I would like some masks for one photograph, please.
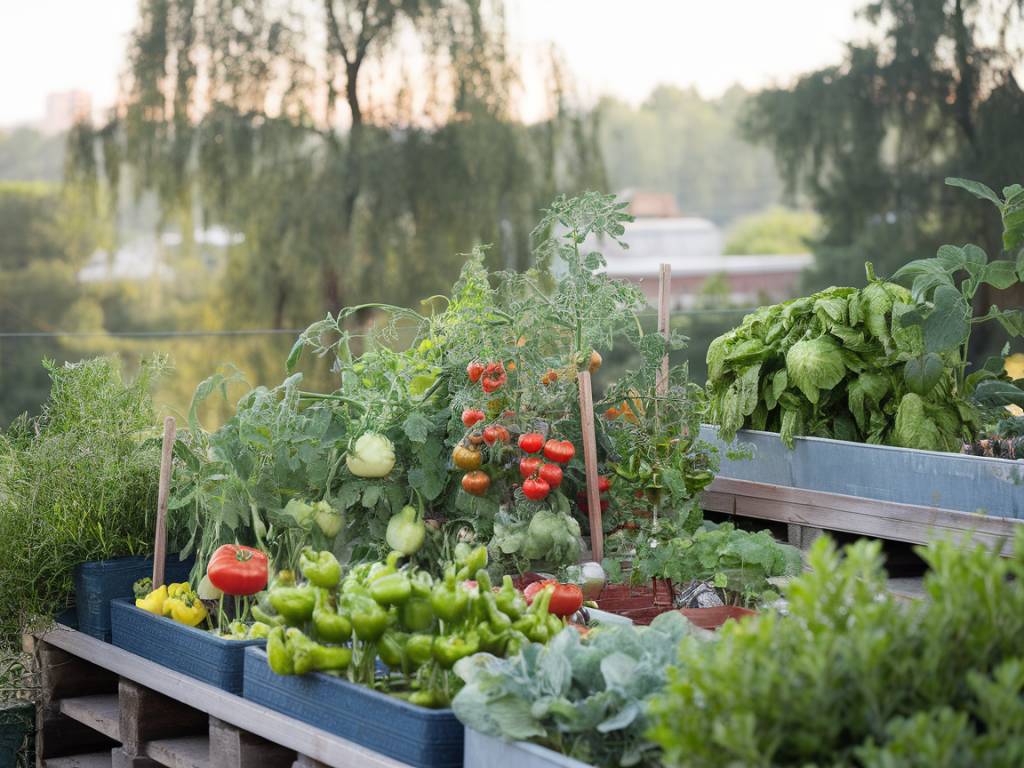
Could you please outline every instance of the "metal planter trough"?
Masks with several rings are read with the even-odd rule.
[[[79,564],[74,571],[77,630],[106,642],[111,641],[111,601],[132,596],[132,586],[137,580],[153,574],[153,557],[128,556],[100,561],[93,561]],[[166,578],[169,583],[187,580],[194,563],[194,557],[181,562],[176,555],[168,555],[166,562]]]
[[[300,676],[279,676],[269,668],[265,651],[259,649],[247,649],[245,656],[245,676],[243,696],[247,699],[417,768],[463,768],[464,728],[450,709],[438,710],[428,709],[331,675],[316,673]],[[492,765],[486,761],[478,765]]]
[[[586,764],[544,747],[527,742],[508,742],[465,728],[465,739],[464,762],[465,768],[531,768],[590,768]]]
[[[246,648],[265,645],[265,640],[233,640],[222,638],[204,630],[191,627],[137,608],[132,601],[121,599],[111,603],[113,645],[231,693],[241,695],[243,687],[244,655]]]
[[[703,426],[700,437],[720,450],[721,467],[718,476],[705,493],[705,510],[922,544],[950,534],[957,538],[971,531],[980,541],[1003,545],[1007,551],[1018,524],[1024,524],[1024,461],[925,451],[798,436],[793,450],[786,447],[776,433],[741,430],[733,444],[724,444],[714,426]],[[727,451],[740,448],[753,453],[751,458],[729,458]]]

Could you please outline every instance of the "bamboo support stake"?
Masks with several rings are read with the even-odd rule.
[[[176,439],[176,425],[174,417],[167,416],[164,422],[164,430],[159,479],[158,502],[155,531],[153,574],[152,578],[153,588],[163,586],[165,579],[166,551],[166,519],[168,506],[169,488],[171,476],[173,447]]]
[[[658,323],[658,332],[667,340],[670,334],[670,300],[671,278],[671,264],[664,263],[660,265],[659,276]],[[669,381],[669,356],[667,348],[661,364],[661,370],[656,382],[656,392],[659,397],[667,396]]]
[[[603,558],[603,527],[598,482],[597,453],[591,373],[585,370],[578,373],[578,378],[582,436],[585,466],[588,512],[591,535],[592,559],[600,563]]]

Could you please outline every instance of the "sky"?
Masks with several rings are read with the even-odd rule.
[[[659,83],[694,86],[705,96],[716,96],[735,82],[751,87],[788,82],[801,73],[841,59],[843,42],[855,34],[853,10],[861,0],[507,0],[509,31],[523,58],[524,117],[529,119],[543,111],[545,99],[537,62],[554,43],[560,49],[584,103],[607,93],[637,104]],[[81,89],[91,93],[95,107],[108,107],[115,98],[126,45],[137,16],[138,0],[0,0],[0,125],[37,121],[42,117],[47,92]]]

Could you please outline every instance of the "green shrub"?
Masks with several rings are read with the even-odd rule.
[[[1024,747],[1024,666],[1019,642],[1024,635],[1024,534],[1017,539],[1014,558],[1005,560],[980,545],[943,542],[918,550],[932,568],[924,581],[929,600],[907,603],[887,593],[880,544],[860,541],[841,554],[827,538],[817,543],[807,558],[812,569],[787,587],[791,615],[765,614],[754,620],[724,627],[716,643],[700,643],[685,637],[666,692],[652,704],[653,738],[664,747],[666,764],[693,766],[829,766],[1019,765]]]

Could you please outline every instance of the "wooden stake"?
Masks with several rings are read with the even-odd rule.
[[[591,374],[585,370],[578,374],[581,426],[585,465],[588,511],[591,535],[592,558],[599,563],[603,560],[603,538],[602,517],[598,484],[597,452]]]
[[[176,423],[174,417],[169,416],[165,418],[160,470],[154,551],[153,576],[152,575],[153,589],[162,586],[165,580],[166,548],[166,519],[168,504],[169,488],[171,476],[173,447],[176,439]]]
[[[659,278],[658,325],[658,331],[667,340],[669,336],[670,314],[671,264],[664,263],[660,265]],[[669,381],[669,355],[667,349],[661,364],[661,370],[656,382],[656,392],[659,397],[667,396]]]

